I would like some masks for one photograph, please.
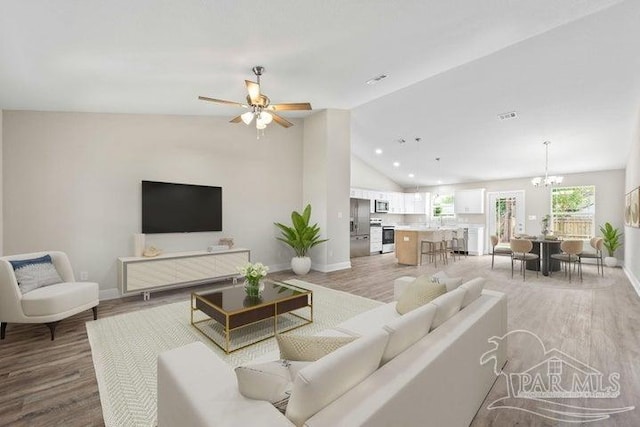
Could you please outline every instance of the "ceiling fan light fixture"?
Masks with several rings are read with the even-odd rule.
[[[273,120],[273,116],[269,113],[264,111],[262,112],[261,112],[259,116],[259,120],[266,125],[270,124]]]
[[[256,121],[256,127],[258,130],[262,130],[266,128],[266,123],[259,118]]]
[[[254,113],[252,111],[248,111],[244,113],[241,116],[242,121],[247,125],[249,125],[252,121],[254,117]]]

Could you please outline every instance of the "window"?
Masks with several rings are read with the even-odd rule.
[[[552,208],[551,217],[551,229],[556,236],[566,239],[588,239],[595,234],[595,186],[575,186],[573,187],[566,187],[552,188],[551,195],[551,204]]]
[[[433,200],[432,207],[432,217],[437,218],[455,218],[454,203],[454,195],[450,194],[440,195],[436,194]]]

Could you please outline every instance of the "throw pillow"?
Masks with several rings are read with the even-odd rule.
[[[431,277],[424,275],[425,276],[420,276],[413,282],[409,284],[401,295],[396,305],[397,312],[402,315],[423,305],[426,304],[446,292],[446,286],[443,284],[435,283],[431,281]]]
[[[23,294],[41,287],[52,285],[63,281],[52,262],[50,255],[37,258],[22,260],[15,260],[9,261],[13,267],[20,290]]]
[[[446,287],[446,291],[449,292],[455,289],[462,284],[463,280],[461,277],[448,277],[444,272],[440,271],[431,276],[431,281],[437,283],[444,284]]]
[[[264,363],[253,364],[237,367],[235,370],[239,393],[250,399],[267,401],[273,404],[281,413],[285,413],[288,402],[291,392],[292,382],[298,372],[311,362],[291,362],[287,360],[278,360]]]
[[[306,336],[286,334],[287,335],[278,334],[276,336],[281,358],[292,361],[315,361],[345,345],[355,340],[356,337],[317,336]]]

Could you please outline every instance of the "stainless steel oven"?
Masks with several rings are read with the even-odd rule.
[[[395,226],[382,226],[382,253],[387,253],[395,251]]]

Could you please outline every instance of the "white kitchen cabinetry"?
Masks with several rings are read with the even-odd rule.
[[[484,214],[485,189],[470,189],[468,190],[456,190],[454,196],[454,210],[456,214]]]
[[[430,193],[403,193],[404,199],[404,207],[405,209],[403,213],[410,214],[423,214],[427,213],[429,209],[428,207],[430,199]]]
[[[118,277],[119,287],[122,295],[145,292],[172,287],[186,286],[238,276],[238,268],[250,260],[250,253],[248,249],[237,248],[224,251],[212,252],[200,251],[164,254],[154,258],[142,257],[123,257],[118,259]]]
[[[474,226],[468,228],[468,237],[467,246],[469,255],[484,255],[484,226]]]

